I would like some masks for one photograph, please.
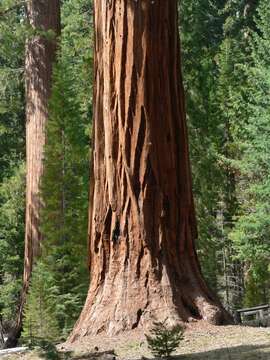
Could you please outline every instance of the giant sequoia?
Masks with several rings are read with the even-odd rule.
[[[27,42],[26,49],[25,72],[26,70],[26,139],[27,171],[26,212],[25,247],[25,268],[24,281],[28,282],[30,273],[32,268],[33,260],[39,253],[41,238],[41,233],[39,228],[41,203],[40,194],[40,183],[43,170],[43,157],[45,141],[45,127],[48,116],[48,103],[51,91],[52,69],[56,54],[56,37],[60,31],[60,5],[58,0],[42,1],[36,0],[28,1],[28,15],[34,34]]]
[[[13,343],[18,336],[21,328],[23,309],[34,260],[39,255],[40,249],[40,245],[42,238],[40,230],[40,212],[41,208],[40,187],[40,183],[43,170],[43,157],[45,141],[45,127],[48,116],[48,103],[51,91],[52,75],[53,63],[56,57],[56,39],[60,32],[60,4],[59,0],[31,0],[27,2],[27,17],[30,23],[31,30],[26,45],[25,71],[26,83],[26,168],[27,172],[26,189],[26,214],[25,237],[25,256],[23,286],[21,304],[19,311],[15,332],[7,343]]]
[[[205,319],[214,323],[225,322],[228,316],[209,291],[202,277],[195,249],[196,225],[191,185],[184,98],[180,68],[180,54],[177,19],[177,0],[153,0],[95,0],[95,90],[93,172],[91,188],[91,202],[89,218],[89,241],[91,282],[86,304],[71,336],[73,341],[79,337],[104,331],[110,334],[139,327],[146,327],[155,319],[162,320],[166,318],[172,323],[180,320]]]

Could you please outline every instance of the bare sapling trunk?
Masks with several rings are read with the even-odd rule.
[[[60,33],[60,4],[59,0],[29,0],[27,3],[27,14],[33,34],[29,36],[26,45],[25,70],[26,84],[26,170],[27,174],[26,187],[26,213],[25,236],[25,257],[22,296],[16,326],[14,332],[10,337],[6,346],[10,346],[16,342],[21,330],[22,322],[23,310],[29,285],[33,263],[39,254],[42,237],[40,230],[40,212],[42,205],[40,195],[40,183],[43,172],[43,157],[45,141],[45,128],[48,117],[48,102],[50,97],[52,81],[52,74],[53,64],[56,58],[57,42],[57,38]]]
[[[176,0],[138,0],[95,0],[95,87],[93,173],[91,188],[91,202],[89,220],[89,241],[91,280],[88,296],[83,310],[70,338],[71,342],[81,337],[105,332],[110,335],[137,328],[148,328],[154,321],[167,319],[168,324],[204,319],[214,324],[220,324],[229,320],[229,316],[208,289],[203,279],[195,250],[196,228],[188,147],[183,85],[182,85]]]

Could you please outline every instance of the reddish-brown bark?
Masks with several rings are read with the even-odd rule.
[[[37,32],[48,32],[49,29],[54,32],[51,39],[45,37],[49,35],[36,35],[27,41],[26,50],[25,73],[26,71],[26,153],[27,157],[26,208],[25,249],[24,283],[29,281],[30,274],[32,269],[33,260],[39,253],[40,244],[42,239],[39,227],[41,203],[40,194],[40,183],[43,170],[43,157],[45,141],[45,128],[48,116],[48,103],[51,91],[52,69],[56,54],[56,38],[60,32],[60,5],[59,0],[42,1],[38,0],[33,0],[28,2],[28,17],[33,30]]]
[[[48,116],[48,103],[51,91],[52,73],[53,64],[56,57],[57,41],[57,37],[60,33],[60,4],[59,0],[31,0],[27,2],[27,16],[34,33],[27,41],[26,46],[25,71],[26,81],[26,166],[27,171],[26,192],[26,214],[25,237],[25,255],[23,285],[20,307],[15,330],[9,340],[11,346],[15,343],[21,329],[22,323],[23,310],[34,260],[39,254],[42,237],[39,228],[41,204],[40,193],[40,182],[43,171],[43,156],[45,141],[45,127]]]
[[[90,257],[91,283],[85,306],[70,338],[71,342],[82,336],[104,332],[111,334],[140,327],[146,328],[155,320],[167,319],[169,323],[205,319],[213,323],[221,323],[228,319],[226,313],[209,291],[202,277],[195,249],[196,224],[191,185],[184,98],[180,68],[180,53],[177,18],[177,0],[153,0],[95,0],[95,90],[93,176],[91,187],[90,232]]]

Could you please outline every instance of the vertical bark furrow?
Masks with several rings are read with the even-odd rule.
[[[125,161],[128,167],[130,168],[131,158],[131,133],[132,129],[130,127],[126,127],[125,132],[125,141],[123,146],[125,150],[123,157],[125,157]]]
[[[132,165],[132,174],[134,186],[135,196],[138,199],[140,191],[141,191],[140,174],[140,166],[144,156],[145,159],[145,153],[144,155],[143,151],[146,135],[146,121],[144,109],[145,108],[141,107],[140,121],[139,126],[135,140],[134,150],[132,152],[134,155],[134,157]]]
[[[136,68],[134,62],[132,65],[132,73],[130,82],[126,81],[126,85],[128,82],[128,89],[130,93],[128,97],[128,103],[126,121],[126,128],[134,130],[133,129],[133,120],[136,114],[137,96],[138,91],[137,84],[137,73]]]
[[[116,13],[116,18],[118,17],[120,23],[117,23],[117,27],[116,31],[117,35],[117,45],[119,49],[119,55],[115,58],[119,59],[116,63],[116,74],[119,74],[118,81],[119,90],[118,91],[119,98],[121,99],[120,104],[120,111],[121,109],[120,118],[122,123],[122,127],[124,127],[125,121],[126,102],[125,87],[126,70],[127,56],[127,50],[129,33],[129,29],[127,19],[127,4],[124,0],[122,1],[118,1],[119,5],[119,17]],[[115,16],[115,14],[112,15]]]

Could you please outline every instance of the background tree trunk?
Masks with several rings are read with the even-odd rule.
[[[21,332],[23,310],[34,260],[38,256],[42,239],[39,227],[40,217],[40,212],[42,205],[40,197],[40,182],[43,171],[43,156],[45,141],[45,128],[48,116],[48,103],[51,91],[52,79],[52,72],[53,64],[56,58],[57,41],[57,37],[60,33],[60,4],[59,0],[31,0],[27,2],[27,15],[33,34],[28,40],[26,44],[25,72],[26,82],[26,166],[27,170],[26,191],[26,214],[25,237],[25,258],[22,297],[16,327],[14,332],[7,342],[7,346],[11,346],[15,342]]]
[[[4,331],[2,323],[2,317],[0,314],[0,348],[1,350],[4,346],[5,341],[4,338]]]
[[[115,0],[95,0],[95,111],[92,196],[90,214],[90,258],[91,282],[86,304],[70,338],[72,342],[79,337],[105,331],[110,334],[139,327],[148,327],[153,321],[167,319],[169,324],[196,319],[205,319],[215,324],[225,322],[229,317],[207,288],[202,277],[194,245],[196,234],[196,224],[192,193],[185,114],[184,95],[182,86],[177,15],[177,1]]]
[[[33,0],[28,3],[28,16],[33,29],[36,33],[32,38],[27,41],[25,69],[26,73],[26,121],[27,183],[26,206],[25,256],[24,282],[28,282],[32,268],[33,260],[39,253],[42,238],[39,227],[41,203],[40,194],[40,182],[43,171],[43,156],[45,141],[45,129],[48,116],[48,103],[51,91],[52,73],[53,64],[56,58],[56,49],[57,45],[56,38],[60,33],[60,5],[59,0],[42,1],[38,0]],[[53,31],[54,35],[49,33],[49,29]],[[42,32],[46,32],[45,36]]]

